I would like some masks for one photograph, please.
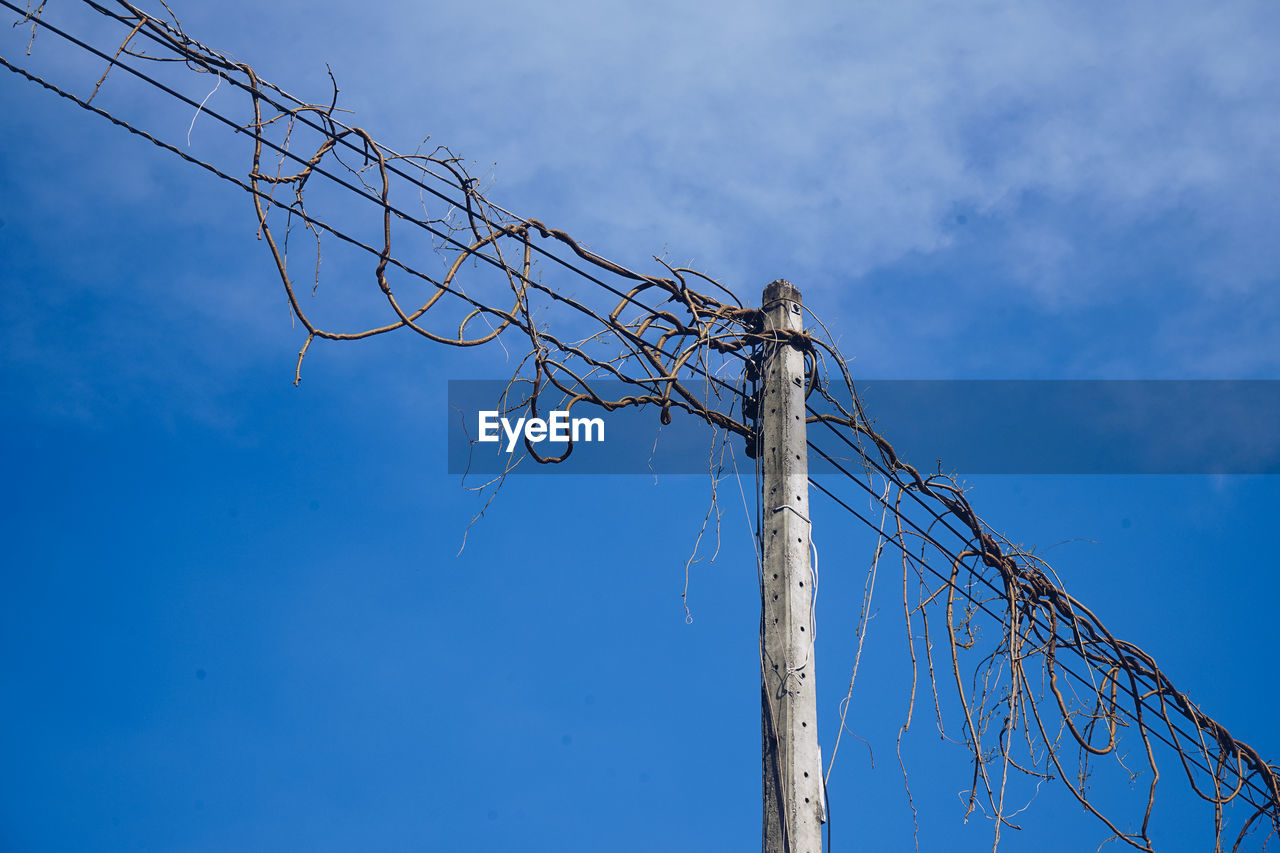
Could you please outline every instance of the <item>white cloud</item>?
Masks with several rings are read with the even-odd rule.
[[[1273,140],[1280,129],[1280,74],[1271,56],[1277,15],[1264,3],[1099,5],[1059,2],[783,4],[569,2],[555,6],[510,0],[483,8],[393,3],[346,7],[280,2],[245,19],[226,7],[175,6],[191,34],[254,63],[268,77],[313,98],[325,95],[324,61],[333,63],[347,103],[378,137],[405,149],[427,132],[485,168],[498,161],[496,199],[580,233],[606,251],[639,259],[667,243],[678,258],[692,255],[731,276],[756,276],[748,247],[768,243],[789,265],[833,264],[849,276],[953,244],[952,212],[1012,217],[1028,195],[1080,201],[1121,229],[1173,208],[1194,210],[1208,229],[1237,232],[1280,211],[1273,194],[1255,190],[1280,176]],[[1272,268],[1264,240],[1236,237],[1211,267],[1245,287]],[[1041,264],[1072,255],[1071,236],[1063,232]],[[1026,263],[1024,234],[1010,243],[1013,278]],[[1049,295],[1043,277],[1032,285]]]
[[[357,7],[284,1],[267,6],[175,4],[191,34],[252,63],[267,77],[306,97],[325,97],[330,61],[357,123],[404,151],[426,134],[476,162],[481,175],[496,161],[494,200],[568,230],[596,250],[641,268],[651,252],[706,269],[745,294],[779,274],[828,288],[936,255],[983,266],[984,278],[969,275],[965,299],[1016,288],[1017,309],[1051,315],[1110,304],[1118,287],[1149,300],[1153,328],[1173,328],[1178,312],[1159,303],[1150,269],[1115,271],[1125,252],[1156,230],[1177,254],[1177,279],[1158,286],[1233,293],[1242,301],[1275,273],[1274,224],[1280,209],[1273,187],[1280,176],[1280,71],[1271,56],[1278,15],[1262,3],[1101,5],[1068,3],[753,4],[491,3],[483,8],[390,2]],[[154,180],[134,157],[133,176],[112,168],[110,193],[118,198]],[[967,329],[962,312],[915,327]],[[185,134],[190,112],[184,110],[175,139]],[[1096,365],[1121,356],[1114,351],[1098,353]],[[247,208],[238,233],[253,225]]]
[[[837,249],[843,269],[852,274],[949,245],[948,217],[957,206],[991,216],[1011,215],[1028,193],[1087,202],[1122,227],[1166,210],[1189,206],[1213,228],[1276,213],[1271,198],[1241,191],[1278,175],[1273,146],[1280,87],[1269,46],[1276,32],[1274,17],[1263,5],[1123,5],[988,3],[978,7],[920,3],[807,6],[699,4],[695,9],[584,3],[557,8],[509,3],[485,19],[424,17],[426,49],[411,61],[408,30],[392,52],[410,63],[423,95],[408,100],[443,109],[412,111],[397,122],[462,137],[467,155],[500,162],[498,192],[520,196],[522,210],[546,203],[584,233],[620,229],[614,250],[630,246],[636,233],[664,230],[682,253],[720,247],[710,262],[732,268],[744,245],[768,239],[785,246],[798,262]],[[372,73],[393,81],[398,72],[384,66]],[[1059,245],[1045,262],[1072,252]]]

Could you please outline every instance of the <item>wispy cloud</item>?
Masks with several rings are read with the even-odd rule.
[[[947,272],[946,284],[880,299],[889,314],[849,333],[865,356],[875,340],[910,339],[914,363],[959,364],[946,354],[956,338],[999,328],[1008,348],[972,358],[1005,365],[1070,364],[1088,376],[1115,369],[1126,375],[1154,375],[1137,353],[1158,353],[1180,372],[1206,344],[1173,329],[1227,338],[1234,312],[1257,309],[1259,285],[1275,278],[1280,157],[1280,66],[1272,58],[1280,14],[1264,3],[1174,4],[984,3],[804,4],[570,2],[556,6],[510,1],[475,9],[404,2],[378,12],[284,1],[254,11],[253,28],[222,7],[176,7],[191,33],[254,64],[265,76],[306,97],[325,97],[330,61],[356,121],[399,149],[409,150],[427,133],[495,175],[494,199],[576,234],[597,250],[638,266],[652,252],[708,270],[745,293],[777,274],[792,277],[836,300],[840,291],[884,276]],[[1208,360],[1266,370],[1265,329],[1274,313],[1256,319]],[[144,195],[156,180],[150,162],[132,148],[101,188],[115,200]],[[1062,331],[1051,345],[1034,329],[1046,316],[1101,320]],[[989,314],[997,294],[1019,315],[993,327]],[[1144,315],[1128,329],[1117,324],[1120,307]],[[185,134],[192,111],[173,118]],[[208,144],[198,122],[192,144]]]
[[[662,229],[686,251],[714,252],[709,262],[732,269],[744,243],[774,240],[798,260],[820,254],[855,275],[915,252],[934,252],[953,243],[953,214],[1013,217],[1027,194],[1086,202],[1120,228],[1172,209],[1192,209],[1207,230],[1244,234],[1222,244],[1234,279],[1244,284],[1268,272],[1255,256],[1269,249],[1240,226],[1276,215],[1278,204],[1255,188],[1280,176],[1274,145],[1280,113],[1280,74],[1270,56],[1277,16],[1263,4],[989,4],[977,6],[919,3],[786,7],[780,4],[697,4],[696,8],[582,3],[557,8],[512,3],[485,20],[420,13],[426,44],[413,59],[408,32],[391,45],[393,54],[421,84],[423,110],[406,112],[396,123],[456,132],[468,155],[499,161],[499,191],[546,204],[595,234],[617,228],[628,246],[637,232]],[[1010,243],[1010,271],[1037,283],[1074,251],[1069,234],[1013,234]],[[390,71],[379,67],[366,73],[382,80]]]

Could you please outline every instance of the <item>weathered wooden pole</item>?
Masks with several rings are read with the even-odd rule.
[[[810,555],[810,522],[807,465],[804,349],[790,334],[803,331],[801,292],[784,280],[774,281],[764,289],[762,305],[765,339],[760,378],[760,463],[763,471],[761,532],[763,596],[761,645],[764,824],[764,853],[822,853],[821,826],[825,820],[821,758],[817,737],[813,631],[813,588]]]

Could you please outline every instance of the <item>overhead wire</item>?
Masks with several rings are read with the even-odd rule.
[[[338,239],[375,256],[379,256],[379,250],[335,227],[325,220],[286,204],[270,194],[256,188],[210,163],[199,159],[112,114],[108,111],[92,104],[0,56],[0,64],[10,71],[98,116],[170,153],[259,198],[279,209],[284,210],[321,229]],[[489,311],[489,306],[458,289],[450,286],[394,257],[390,257],[388,262],[404,272],[443,290],[481,311]],[[701,368],[693,361],[683,365],[696,374],[741,397],[743,392],[719,377]],[[674,354],[646,342],[646,346],[653,346],[656,352],[674,360]],[[518,318],[512,323],[518,328],[528,331]],[[48,23],[42,23],[42,28],[52,28]],[[0,0],[0,4],[9,5],[7,0]],[[636,300],[632,300],[642,307],[648,307]]]
[[[969,591],[958,585],[928,562],[909,550],[896,537],[886,537],[918,568],[923,568],[964,597],[988,616],[1003,623],[1004,617],[990,609],[985,602],[973,596]],[[873,531],[879,532],[880,528],[816,479],[810,475],[809,483]],[[879,500],[879,496],[816,445],[809,443],[809,447],[816,451],[822,458]],[[920,528],[907,516],[899,514],[918,534],[942,554],[955,561],[958,557]],[[1053,664],[1071,675],[1083,686],[1096,690],[1097,686],[1056,657]],[[1179,746],[1167,738],[1157,729],[1152,729],[1151,734],[1168,746],[1181,753],[1186,754]],[[1251,773],[1244,781],[1255,792],[1268,800],[1272,795],[1254,782]],[[983,575],[975,573],[972,577],[984,584],[997,595],[1003,597],[1003,593]],[[1196,737],[1171,720],[1167,723],[1189,741],[1196,741]],[[1134,695],[1134,701],[1153,713],[1159,713],[1141,695]],[[1211,777],[1215,772],[1190,755],[1186,758]],[[1121,705],[1116,708],[1132,721],[1138,721],[1137,716]],[[1059,637],[1067,648],[1071,647],[1070,638]]]
[[[274,206],[296,215],[309,224],[318,226],[344,241],[377,256],[377,249],[352,237],[305,211],[284,203],[207,162],[198,159],[58,87],[6,61],[6,68],[174,154],[203,168]],[[499,259],[465,245],[450,234],[414,217],[326,169],[313,164],[312,169],[341,187],[423,229],[471,257],[477,257],[556,300],[567,303],[603,324],[604,318],[579,303],[570,301]],[[119,68],[187,105],[193,107],[237,132],[243,131],[243,127],[216,110],[197,102],[136,68],[118,56],[113,57],[42,18],[38,26],[109,63],[109,68]],[[651,316],[657,315],[657,310],[633,296],[574,266],[556,254],[547,252],[531,241],[525,241],[530,247]],[[441,289],[482,311],[503,316],[482,303],[395,258],[388,258],[392,265]],[[741,395],[736,387],[692,362],[682,364],[721,389]],[[262,143],[282,156],[304,166],[310,165],[302,157],[269,139],[261,138]],[[401,171],[400,175],[457,207],[464,207],[466,203],[440,193]],[[645,341],[644,347],[675,361],[676,355]],[[613,331],[637,342],[641,340],[628,330],[614,325]],[[496,230],[504,227],[481,214],[478,218]],[[0,5],[20,13],[24,11],[7,0],[0,0]],[[318,130],[324,130],[302,113],[301,118]],[[343,136],[342,143],[356,151],[361,150]],[[111,14],[98,4],[84,0],[92,8]],[[248,91],[242,82],[229,77],[223,78]],[[140,30],[158,44],[164,44],[145,29]],[[284,107],[264,96],[258,96],[280,109]],[[529,333],[528,326],[515,322],[517,327]],[[742,359],[741,353],[729,351],[733,355]]]
[[[190,106],[200,107],[195,101],[138,72],[51,25],[42,21],[40,25],[115,65],[126,68],[148,82],[179,98]],[[619,298],[632,301],[628,296],[598,277],[539,245],[533,244],[533,251],[606,290]],[[387,169],[417,187],[460,209],[468,209],[467,200],[460,200],[424,183],[392,162]],[[203,65],[208,73],[213,73],[221,77],[223,71],[235,69],[236,65],[210,51],[206,54],[184,54],[178,58]],[[233,86],[242,90],[284,112],[292,110],[228,73],[224,79]],[[312,119],[308,112],[297,112],[294,116],[297,121],[321,133],[328,133],[329,129]],[[442,239],[451,239],[447,235],[393,207],[391,211],[406,221],[424,227]],[[91,0],[80,0],[86,5],[122,23],[128,23],[130,19],[112,11]],[[260,78],[254,78],[259,84],[268,86],[301,107],[310,105]],[[364,149],[343,135],[336,142],[353,153],[364,154]],[[306,163],[300,157],[264,139],[264,144],[300,164]],[[172,46],[144,27],[138,33],[156,44],[167,48]],[[485,205],[519,219],[517,215],[485,198]],[[455,187],[449,180],[425,168],[420,168],[423,173],[430,174],[442,183]],[[316,171],[354,191],[355,187],[317,168]],[[209,112],[224,123],[238,131],[240,126],[222,116]],[[145,14],[124,0],[116,1],[138,14]],[[7,0],[0,0],[0,4],[14,11],[22,11]],[[349,130],[348,126],[329,116],[326,121]],[[218,69],[210,62],[215,55],[225,64]],[[147,15],[147,20],[166,27],[166,22]],[[478,217],[493,227],[500,227],[481,213]],[[628,271],[634,280],[644,280],[642,275]],[[369,200],[382,204],[379,200],[366,193],[361,193]],[[738,299],[731,291],[721,287],[731,298]],[[456,248],[465,249],[463,244],[453,241]],[[478,252],[492,263],[499,262]],[[651,310],[647,306],[637,303],[637,307]],[[390,148],[387,153],[396,154]]]

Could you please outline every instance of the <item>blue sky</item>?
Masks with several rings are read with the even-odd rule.
[[[0,77],[0,338],[6,583],[0,630],[1,743],[0,847],[16,850],[621,850],[742,848],[758,843],[759,732],[754,561],[736,485],[722,482],[723,548],[691,569],[689,625],[679,595],[711,487],[703,477],[526,477],[511,479],[456,553],[480,501],[445,470],[446,381],[504,376],[502,348],[457,352],[401,337],[312,348],[299,389],[291,385],[300,342],[246,196],[7,73]],[[654,254],[710,272],[750,302],[776,276],[794,281],[864,376],[904,378],[1280,378],[1278,262],[1280,67],[1272,56],[1280,21],[1268,4],[857,4],[560,4],[463,5],[191,2],[170,3],[190,33],[302,96],[327,98],[327,61],[357,122],[400,151],[429,136],[469,159],[495,201],[579,236],[598,252],[645,270]],[[1275,477],[1023,477],[972,477],[974,507],[1012,540],[1044,547],[1066,585],[1119,635],[1143,645],[1206,711],[1273,760],[1277,756],[1272,611],[1279,598],[1270,536],[1280,496]],[[912,821],[892,745],[905,708],[903,630],[891,584],[880,587],[849,725],[874,751],[845,736],[831,781],[833,848],[912,849]],[[873,541],[832,508],[818,507],[814,530],[823,573],[818,605],[821,741],[829,746],[852,662],[852,632]],[[922,720],[905,747],[921,818],[920,849],[990,849],[990,824],[963,820],[964,755]],[[1046,786],[1005,849],[1093,850],[1106,833],[1065,797]],[[103,104],[204,155],[244,156],[185,111],[136,97],[117,74],[103,87]],[[5,29],[0,54],[87,95],[102,66],[60,51],[52,38]],[[1201,850],[1210,809],[1189,799],[1167,759],[1154,836],[1159,850]],[[336,252],[324,268],[331,311],[355,305],[372,280]],[[71,0],[50,0],[50,20],[86,21]]]

